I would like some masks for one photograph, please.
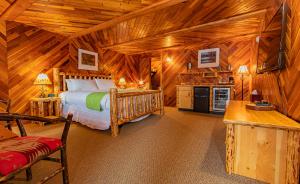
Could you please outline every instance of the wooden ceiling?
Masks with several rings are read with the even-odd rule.
[[[78,37],[93,42],[102,48],[109,49],[128,54],[136,54],[192,44],[196,42],[205,42],[225,39],[237,37],[247,37],[250,35],[254,36],[259,34],[263,24],[278,7],[282,0],[0,0],[0,6],[1,18],[7,20],[11,20],[54,32],[74,38]]]

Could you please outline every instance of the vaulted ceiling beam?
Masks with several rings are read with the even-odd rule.
[[[14,20],[28,8],[37,0],[16,0],[0,17],[1,20]]]
[[[240,15],[238,15],[223,19],[206,23],[177,30],[163,33],[146,37],[136,39],[125,42],[104,47],[102,48],[107,49],[112,49],[117,48],[120,46],[128,44],[135,44],[156,39],[167,36],[170,36],[182,33],[194,31],[208,27],[213,26],[225,24],[228,22],[240,20],[242,20],[253,17],[262,16],[262,18],[263,18],[266,12],[266,9],[262,9],[264,10],[260,10],[244,14]]]
[[[140,55],[142,54],[153,53],[168,50],[187,49],[192,49],[201,45],[205,45],[215,43],[221,43],[231,41],[246,41],[254,38],[258,35],[256,34],[240,34],[238,35],[232,36],[221,38],[223,39],[212,39],[201,42],[199,41],[187,44],[188,45],[177,45],[168,47],[164,47],[156,49],[143,51],[135,52],[124,52],[124,54],[131,55]],[[116,51],[121,52],[121,51],[116,50]]]
[[[170,7],[187,1],[189,0],[163,0],[148,6],[124,15],[105,22],[92,27],[87,29],[83,31],[72,35],[70,38],[71,39],[95,32],[109,27],[124,21],[140,16],[153,12]]]

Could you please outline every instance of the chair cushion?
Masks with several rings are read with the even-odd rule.
[[[27,136],[25,137],[19,137],[0,142],[0,175],[5,176],[21,168],[26,165],[31,163],[44,156],[48,155],[63,145],[60,139],[53,138],[39,137]]]

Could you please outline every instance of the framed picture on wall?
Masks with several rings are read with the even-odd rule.
[[[87,70],[99,71],[98,70],[98,53],[81,49],[78,49],[78,69]]]
[[[219,65],[220,52],[220,48],[213,48],[211,49],[199,50],[198,53],[198,68],[203,68],[218,67]]]

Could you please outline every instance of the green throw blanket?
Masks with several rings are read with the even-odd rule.
[[[94,92],[90,94],[86,97],[86,107],[89,109],[99,111],[103,111],[103,107],[101,106],[101,102],[103,98],[107,93],[108,92]]]

